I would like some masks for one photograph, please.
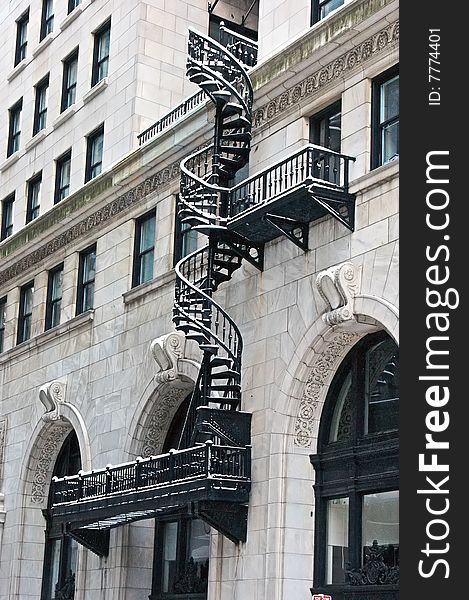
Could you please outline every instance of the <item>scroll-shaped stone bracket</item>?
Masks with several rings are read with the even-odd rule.
[[[346,262],[339,265],[334,266],[319,273],[316,279],[316,285],[321,296],[325,302],[328,308],[327,312],[323,315],[323,320],[330,326],[338,325],[351,320],[355,320],[354,309],[354,299],[359,290],[360,284],[360,274],[351,262]]]
[[[153,356],[161,371],[156,374],[155,379],[158,383],[169,382],[175,380],[178,376],[178,360],[184,357],[186,343],[186,339],[183,333],[179,332],[172,332],[154,340],[151,344],[151,349]]]
[[[41,386],[39,393],[39,398],[46,411],[44,415],[42,415],[42,420],[46,422],[56,421],[62,419],[62,413],[61,409],[65,399],[66,384],[59,381],[53,381]]]

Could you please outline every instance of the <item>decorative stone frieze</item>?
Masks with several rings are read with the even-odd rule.
[[[172,332],[154,340],[151,344],[151,349],[153,356],[161,371],[155,375],[155,380],[159,383],[174,381],[178,375],[178,360],[184,356],[186,340],[184,334],[177,332]]]
[[[319,293],[328,307],[328,311],[323,316],[324,322],[330,326],[338,325],[350,320],[354,320],[354,297],[358,293],[360,284],[359,274],[351,262],[347,262],[332,267],[319,273],[316,279],[316,283]]]
[[[46,411],[42,418],[43,422],[48,422],[60,420],[62,416],[61,413],[61,407],[65,400],[65,392],[66,388],[65,384],[59,381],[53,381],[41,386],[39,393],[39,398]]]
[[[71,426],[67,424],[55,424],[48,429],[38,451],[37,459],[33,461],[32,470],[33,470],[30,499],[32,504],[45,506],[47,499],[47,491],[51,478],[54,464],[60,449],[66,437],[71,430]]]
[[[187,394],[189,390],[178,388],[169,388],[156,402],[150,415],[144,430],[143,445],[141,455],[145,458],[160,453],[172,419],[177,409]]]
[[[0,422],[0,482],[3,476],[3,471],[4,457],[6,441],[7,427],[7,420],[3,418]]]

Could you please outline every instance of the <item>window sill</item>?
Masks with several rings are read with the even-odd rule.
[[[43,140],[46,136],[46,129],[42,129],[37,133],[34,136],[25,146],[25,150],[28,151],[33,148]]]
[[[124,304],[129,305],[139,300],[148,294],[154,292],[167,285],[175,282],[175,274],[174,269],[161,275],[130,290],[122,295]]]
[[[24,70],[29,62],[27,59],[23,59],[22,61],[15,66],[13,70],[9,73],[7,77],[7,81],[10,82],[20,73]]]
[[[103,91],[108,87],[108,78],[106,77],[93,86],[83,97],[83,103],[85,104],[92,100],[93,98]]]
[[[16,162],[20,159],[19,158],[24,154],[19,150],[18,150],[5,160],[0,167],[0,172],[3,172],[9,168]]]
[[[59,27],[60,31],[62,31],[65,29],[82,13],[83,9],[83,5],[79,4],[77,7],[72,10],[62,22]]]
[[[349,191],[352,193],[362,192],[371,188],[377,185],[380,185],[398,176],[399,172],[399,158],[394,160],[374,169],[350,182]]]
[[[0,365],[24,353],[29,352],[35,348],[40,346],[46,343],[50,340],[62,335],[78,329],[87,325],[93,321],[94,317],[94,310],[90,310],[77,316],[26,341],[21,343],[14,347],[0,354]]]
[[[44,38],[40,42],[33,52],[32,55],[34,58],[38,56],[43,50],[51,44],[54,38],[54,36],[53,32],[51,32]]]
[[[58,127],[63,123],[69,119],[76,111],[76,105],[74,104],[69,107],[58,116],[53,123],[53,127],[54,129]]]

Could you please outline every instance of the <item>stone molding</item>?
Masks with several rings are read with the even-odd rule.
[[[178,366],[179,359],[184,357],[186,341],[184,334],[180,332],[172,332],[154,340],[151,344],[151,352],[161,371],[154,376],[157,383],[163,383],[173,381],[178,378],[179,373]]]
[[[360,283],[360,279],[359,275],[352,262],[347,262],[334,266],[319,273],[316,279],[316,285],[320,295],[328,307],[328,311],[323,315],[323,319],[326,324],[330,326],[338,325],[350,320],[355,320],[354,309],[354,298],[359,291]]]
[[[145,425],[141,455],[144,458],[161,453],[163,444],[172,420],[177,409],[188,393],[188,389],[178,388],[169,388],[162,396],[158,398]]]
[[[359,338],[360,334],[345,332],[335,334],[325,345],[321,352],[315,355],[311,370],[305,384],[299,407],[298,415],[295,423],[294,440],[294,445],[304,448],[311,448],[314,437],[314,422],[318,417],[318,408],[320,403],[324,401],[329,384],[335,372],[337,365],[346,353]]]
[[[300,82],[285,91],[255,111],[253,117],[253,127],[258,128],[264,125],[292,107],[312,97],[321,91],[326,86],[342,77],[357,68],[361,67],[364,63],[377,54],[397,44],[399,40],[399,21],[396,21],[343,54]]]
[[[3,478],[3,473],[4,459],[6,443],[7,427],[7,422],[6,418],[1,420],[0,421],[0,484]]]
[[[66,384],[59,381],[53,381],[41,386],[39,393],[39,398],[46,410],[46,414],[42,415],[42,419],[45,423],[60,420],[62,417],[62,413],[61,409],[65,400]]]

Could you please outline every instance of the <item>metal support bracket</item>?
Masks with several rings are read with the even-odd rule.
[[[316,192],[310,189],[309,192],[312,199],[323,207],[346,227],[351,231],[354,232],[355,212],[355,202],[353,201],[346,202],[343,200],[334,200],[329,198],[319,197]]]
[[[306,223],[302,223],[290,218],[269,213],[264,215],[263,219],[269,223],[277,229],[291,241],[302,250],[307,251],[308,247],[309,225]]]
[[[239,505],[225,502],[205,501],[201,501],[195,505],[196,514],[208,524],[219,531],[234,543],[245,542],[247,538],[247,527],[248,507],[244,505]]]
[[[67,524],[66,531],[67,534],[89,550],[101,557],[107,556],[109,552],[109,547],[110,529],[105,529],[101,530],[95,529],[72,529],[69,524]]]

